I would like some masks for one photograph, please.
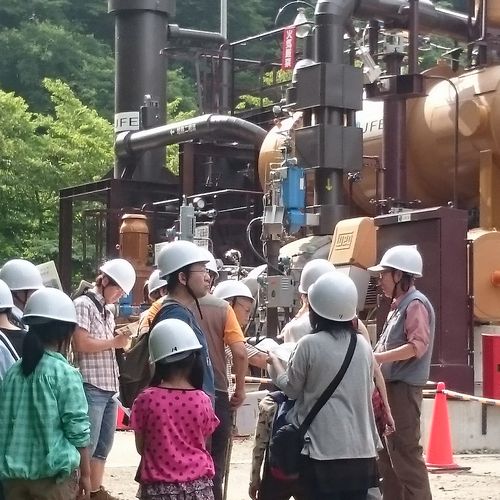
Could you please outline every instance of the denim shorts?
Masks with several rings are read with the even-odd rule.
[[[112,399],[115,393],[112,391],[106,391],[98,388],[90,384],[84,383],[84,389],[88,404],[89,409],[90,431],[90,439],[89,452],[91,457],[97,459],[106,460],[108,455],[112,448],[117,418],[117,403]]]

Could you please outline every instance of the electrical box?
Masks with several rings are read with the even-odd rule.
[[[376,261],[376,231],[373,219],[368,217],[357,217],[359,218],[344,219],[337,223],[332,240],[328,260],[335,265],[356,265],[360,267],[365,268],[375,265]]]
[[[294,303],[295,288],[293,278],[279,275],[273,276],[267,275],[267,297],[268,307],[292,307]]]
[[[287,168],[286,175],[283,180],[283,205],[288,209],[305,209],[305,194],[306,186],[304,169],[297,166],[291,166]]]
[[[483,397],[495,399],[500,399],[500,331],[499,334],[482,334],[483,352]]]

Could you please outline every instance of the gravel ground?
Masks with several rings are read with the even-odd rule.
[[[455,460],[458,465],[471,468],[467,471],[438,473],[430,474],[431,483],[434,500],[500,500],[500,455],[467,454],[455,456]],[[115,442],[112,453],[109,458],[105,481],[106,487],[118,498],[129,500],[134,500],[137,487],[134,478],[139,458],[135,451],[133,433],[124,431],[116,432]],[[248,500],[247,489],[249,475],[252,439],[236,438],[234,442],[229,479],[229,487],[228,500]]]

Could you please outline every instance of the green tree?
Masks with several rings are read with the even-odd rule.
[[[0,123],[0,202],[4,210],[0,228],[0,259],[5,260],[14,256],[22,256],[38,262],[55,258],[58,250],[58,196],[61,188],[99,178],[111,167],[113,159],[111,124],[81,103],[66,84],[59,81],[44,80],[44,84],[49,91],[53,105],[53,114],[44,115],[30,112],[25,100],[0,90],[0,112],[4,118]]]
[[[26,22],[16,28],[0,31],[0,44],[4,50],[0,62],[0,88],[9,91],[13,91],[24,98],[29,104],[32,110],[38,112],[47,112],[51,106],[49,98],[42,84],[44,77],[61,79],[70,85],[84,103],[97,109],[108,118],[112,117],[114,80],[113,75],[114,64],[111,49],[91,36],[73,32],[47,21],[41,22]]]

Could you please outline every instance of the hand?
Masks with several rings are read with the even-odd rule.
[[[231,408],[234,410],[240,407],[243,403],[246,397],[246,394],[244,388],[242,389],[236,389],[232,396],[230,400]]]
[[[387,421],[386,428],[384,432],[384,435],[389,435],[396,431],[395,424],[391,411],[386,409],[386,413]]]
[[[129,340],[128,336],[121,334],[119,334],[115,336],[113,340],[113,344],[115,349],[119,349],[121,348],[123,349],[127,347]]]
[[[89,500],[90,498],[91,484],[90,477],[88,476],[80,476],[79,483],[79,489],[77,499],[80,500]]]
[[[279,359],[274,353],[270,352],[269,352],[267,356],[267,363],[272,365],[279,361]]]
[[[249,486],[249,489],[248,494],[249,492],[249,497],[253,500],[257,500],[258,496],[258,492],[260,487],[260,478],[259,480],[255,482],[251,482]]]
[[[375,352],[374,355],[375,361],[379,364],[377,365],[381,365],[383,361],[382,358],[382,354],[384,353]]]

